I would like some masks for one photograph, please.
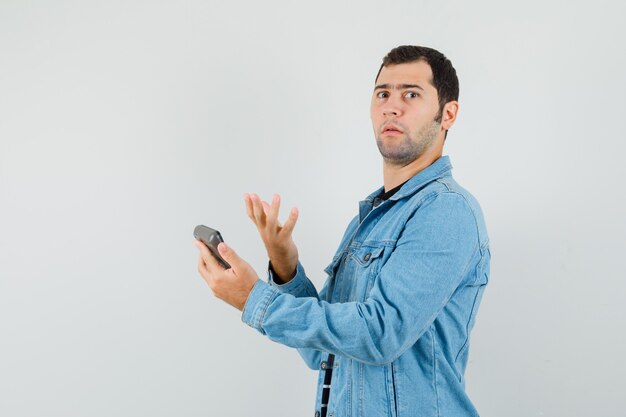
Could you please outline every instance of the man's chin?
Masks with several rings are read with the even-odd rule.
[[[379,149],[381,155],[385,163],[391,165],[404,166],[410,163],[420,156],[412,153],[387,152]]]

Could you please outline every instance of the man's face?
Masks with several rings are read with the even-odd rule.
[[[386,163],[404,166],[421,156],[435,141],[442,132],[441,124],[435,121],[439,108],[437,92],[435,88],[431,83],[432,77],[432,71],[428,63],[420,61],[410,63],[400,64],[383,67],[376,82],[371,104],[371,118],[378,147]]]

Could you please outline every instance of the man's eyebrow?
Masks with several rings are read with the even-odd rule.
[[[424,91],[424,88],[417,84],[395,84],[397,85],[389,84],[380,84],[375,86],[375,90],[380,89],[395,89],[399,90],[403,89],[416,88],[421,90]]]

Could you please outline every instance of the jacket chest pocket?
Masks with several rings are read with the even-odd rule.
[[[347,292],[349,293],[349,301],[364,301],[367,297],[378,274],[382,266],[382,262],[385,246],[376,247],[368,246],[362,246],[350,254],[350,258],[352,266],[351,271],[351,278],[350,282],[346,282],[350,287]]]
[[[384,246],[378,247],[364,247],[359,248],[352,253],[352,257],[360,267],[365,268],[369,268],[375,264],[377,264],[377,262],[383,253],[384,251]]]
[[[332,261],[324,270],[328,276],[324,288],[320,294],[320,298],[326,301],[330,302],[334,300],[336,301],[336,297],[333,296],[335,290],[337,279],[337,275],[341,265],[346,253],[342,251],[334,256]]]

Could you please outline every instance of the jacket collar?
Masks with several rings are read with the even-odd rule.
[[[399,191],[389,198],[389,200],[398,200],[415,193],[424,186],[432,181],[447,175],[453,169],[448,155],[439,158],[429,166],[419,172],[406,182]],[[365,201],[372,203],[375,197],[384,191],[384,187],[380,187],[366,198]]]
[[[429,166],[418,173],[406,182],[399,191],[398,191],[386,201],[395,201],[414,194],[427,184],[446,175],[451,171],[452,167],[448,156],[443,156],[438,159]],[[359,203],[359,222],[362,222],[369,213],[374,208],[374,199],[384,191],[384,187],[380,187],[365,199]]]

